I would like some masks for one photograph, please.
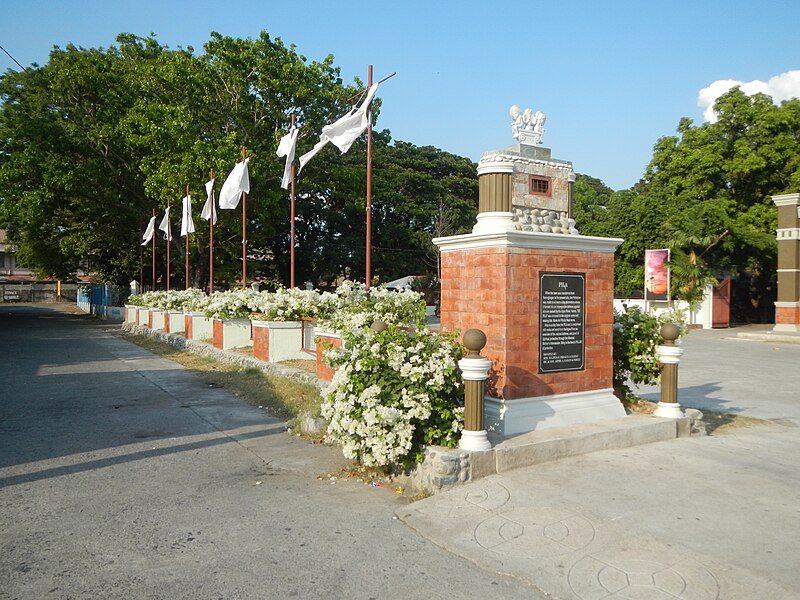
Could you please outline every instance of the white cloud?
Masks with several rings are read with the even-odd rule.
[[[791,70],[771,78],[766,82],[756,80],[745,82],[729,79],[715,81],[698,93],[697,105],[703,109],[704,120],[712,123],[717,120],[713,107],[715,100],[732,88],[738,86],[747,95],[753,95],[759,93],[763,93],[771,96],[776,105],[791,98],[800,98],[800,70]]]

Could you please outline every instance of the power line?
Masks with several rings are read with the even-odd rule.
[[[0,49],[15,63],[24,71],[28,70],[22,65],[1,45],[0,44]]]

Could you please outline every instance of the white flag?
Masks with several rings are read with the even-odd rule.
[[[181,236],[185,236],[195,232],[195,228],[191,212],[191,197],[188,193],[182,200],[182,209]]]
[[[212,179],[205,184],[205,186],[207,193],[207,199],[201,211],[201,218],[207,220],[212,219],[212,224],[216,224],[217,218],[217,213],[214,204],[214,197],[213,188],[215,179]]]
[[[171,234],[171,230],[169,220],[169,215],[170,207],[165,208],[165,213],[159,225],[159,230],[164,231],[164,239],[170,242],[172,238]]]
[[[337,146],[342,153],[346,153],[355,141],[367,128],[369,124],[369,107],[376,92],[379,84],[375,83],[370,88],[366,97],[360,106],[354,108],[347,114],[335,122],[323,127],[319,142],[307,153],[301,156],[299,160],[301,170],[309,160],[313,157],[329,142]]]
[[[249,156],[241,162],[237,163],[225,181],[220,192],[219,207],[222,209],[235,209],[238,207],[242,193],[249,193],[250,189],[248,168]]]
[[[290,132],[281,138],[277,150],[277,157],[286,157],[285,167],[282,179],[281,186],[284,189],[289,189],[291,178],[291,170],[295,155],[296,143],[299,130],[293,127]]]
[[[145,246],[150,243],[152,239],[154,234],[156,217],[152,216],[145,231],[143,235],[143,241],[141,245]]]

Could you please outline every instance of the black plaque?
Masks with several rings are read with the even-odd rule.
[[[584,337],[585,323],[585,273],[540,273],[539,338],[539,373],[546,373],[581,370],[585,369],[585,341]]]

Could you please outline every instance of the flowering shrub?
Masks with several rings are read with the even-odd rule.
[[[456,446],[458,433],[463,427],[463,386],[456,362],[463,356],[463,348],[455,342],[455,335],[421,331],[406,332],[391,324],[385,331],[377,332],[367,329],[345,330],[342,347],[329,350],[324,357],[325,363],[337,370],[324,396],[321,409],[322,416],[329,420],[328,440],[341,444],[345,457],[356,460],[367,466],[385,466],[395,463],[406,464],[421,459],[423,444],[435,444],[450,447]]]
[[[368,327],[376,320],[381,320],[388,324],[408,325],[421,329],[425,322],[425,303],[421,294],[410,290],[396,291],[380,287],[373,287],[367,290],[364,284],[347,280],[338,287],[335,294],[322,295],[318,316],[327,328],[340,331],[348,331]]]
[[[204,309],[206,317],[220,319],[232,319],[248,317],[250,313],[254,311],[254,307],[257,302],[256,298],[260,293],[248,288],[216,292],[210,296],[208,303]]]
[[[191,288],[186,290],[173,290],[164,292],[156,299],[156,307],[165,310],[182,310],[188,307],[189,310],[200,310],[208,301],[208,296],[201,290],[195,288]]]
[[[128,304],[138,306],[144,308],[148,308],[155,307],[160,297],[165,292],[161,291],[149,291],[141,294],[128,296]]]
[[[633,393],[628,383],[651,385],[659,381],[660,371],[655,351],[657,345],[662,343],[660,332],[661,325],[668,322],[677,323],[681,329],[681,337],[687,331],[684,325],[685,319],[683,314],[677,311],[672,311],[656,316],[636,306],[630,307],[625,306],[625,311],[614,311],[613,342],[613,382],[616,393],[623,401]]]
[[[208,297],[202,290],[191,288],[187,290],[154,291],[150,291],[137,295],[129,296],[127,304],[163,310],[202,310],[208,302]]]
[[[316,318],[319,312],[321,294],[315,290],[302,290],[298,288],[278,288],[274,293],[262,292],[254,298],[252,307],[256,314],[251,317],[256,320],[281,321],[296,321],[306,318]]]

